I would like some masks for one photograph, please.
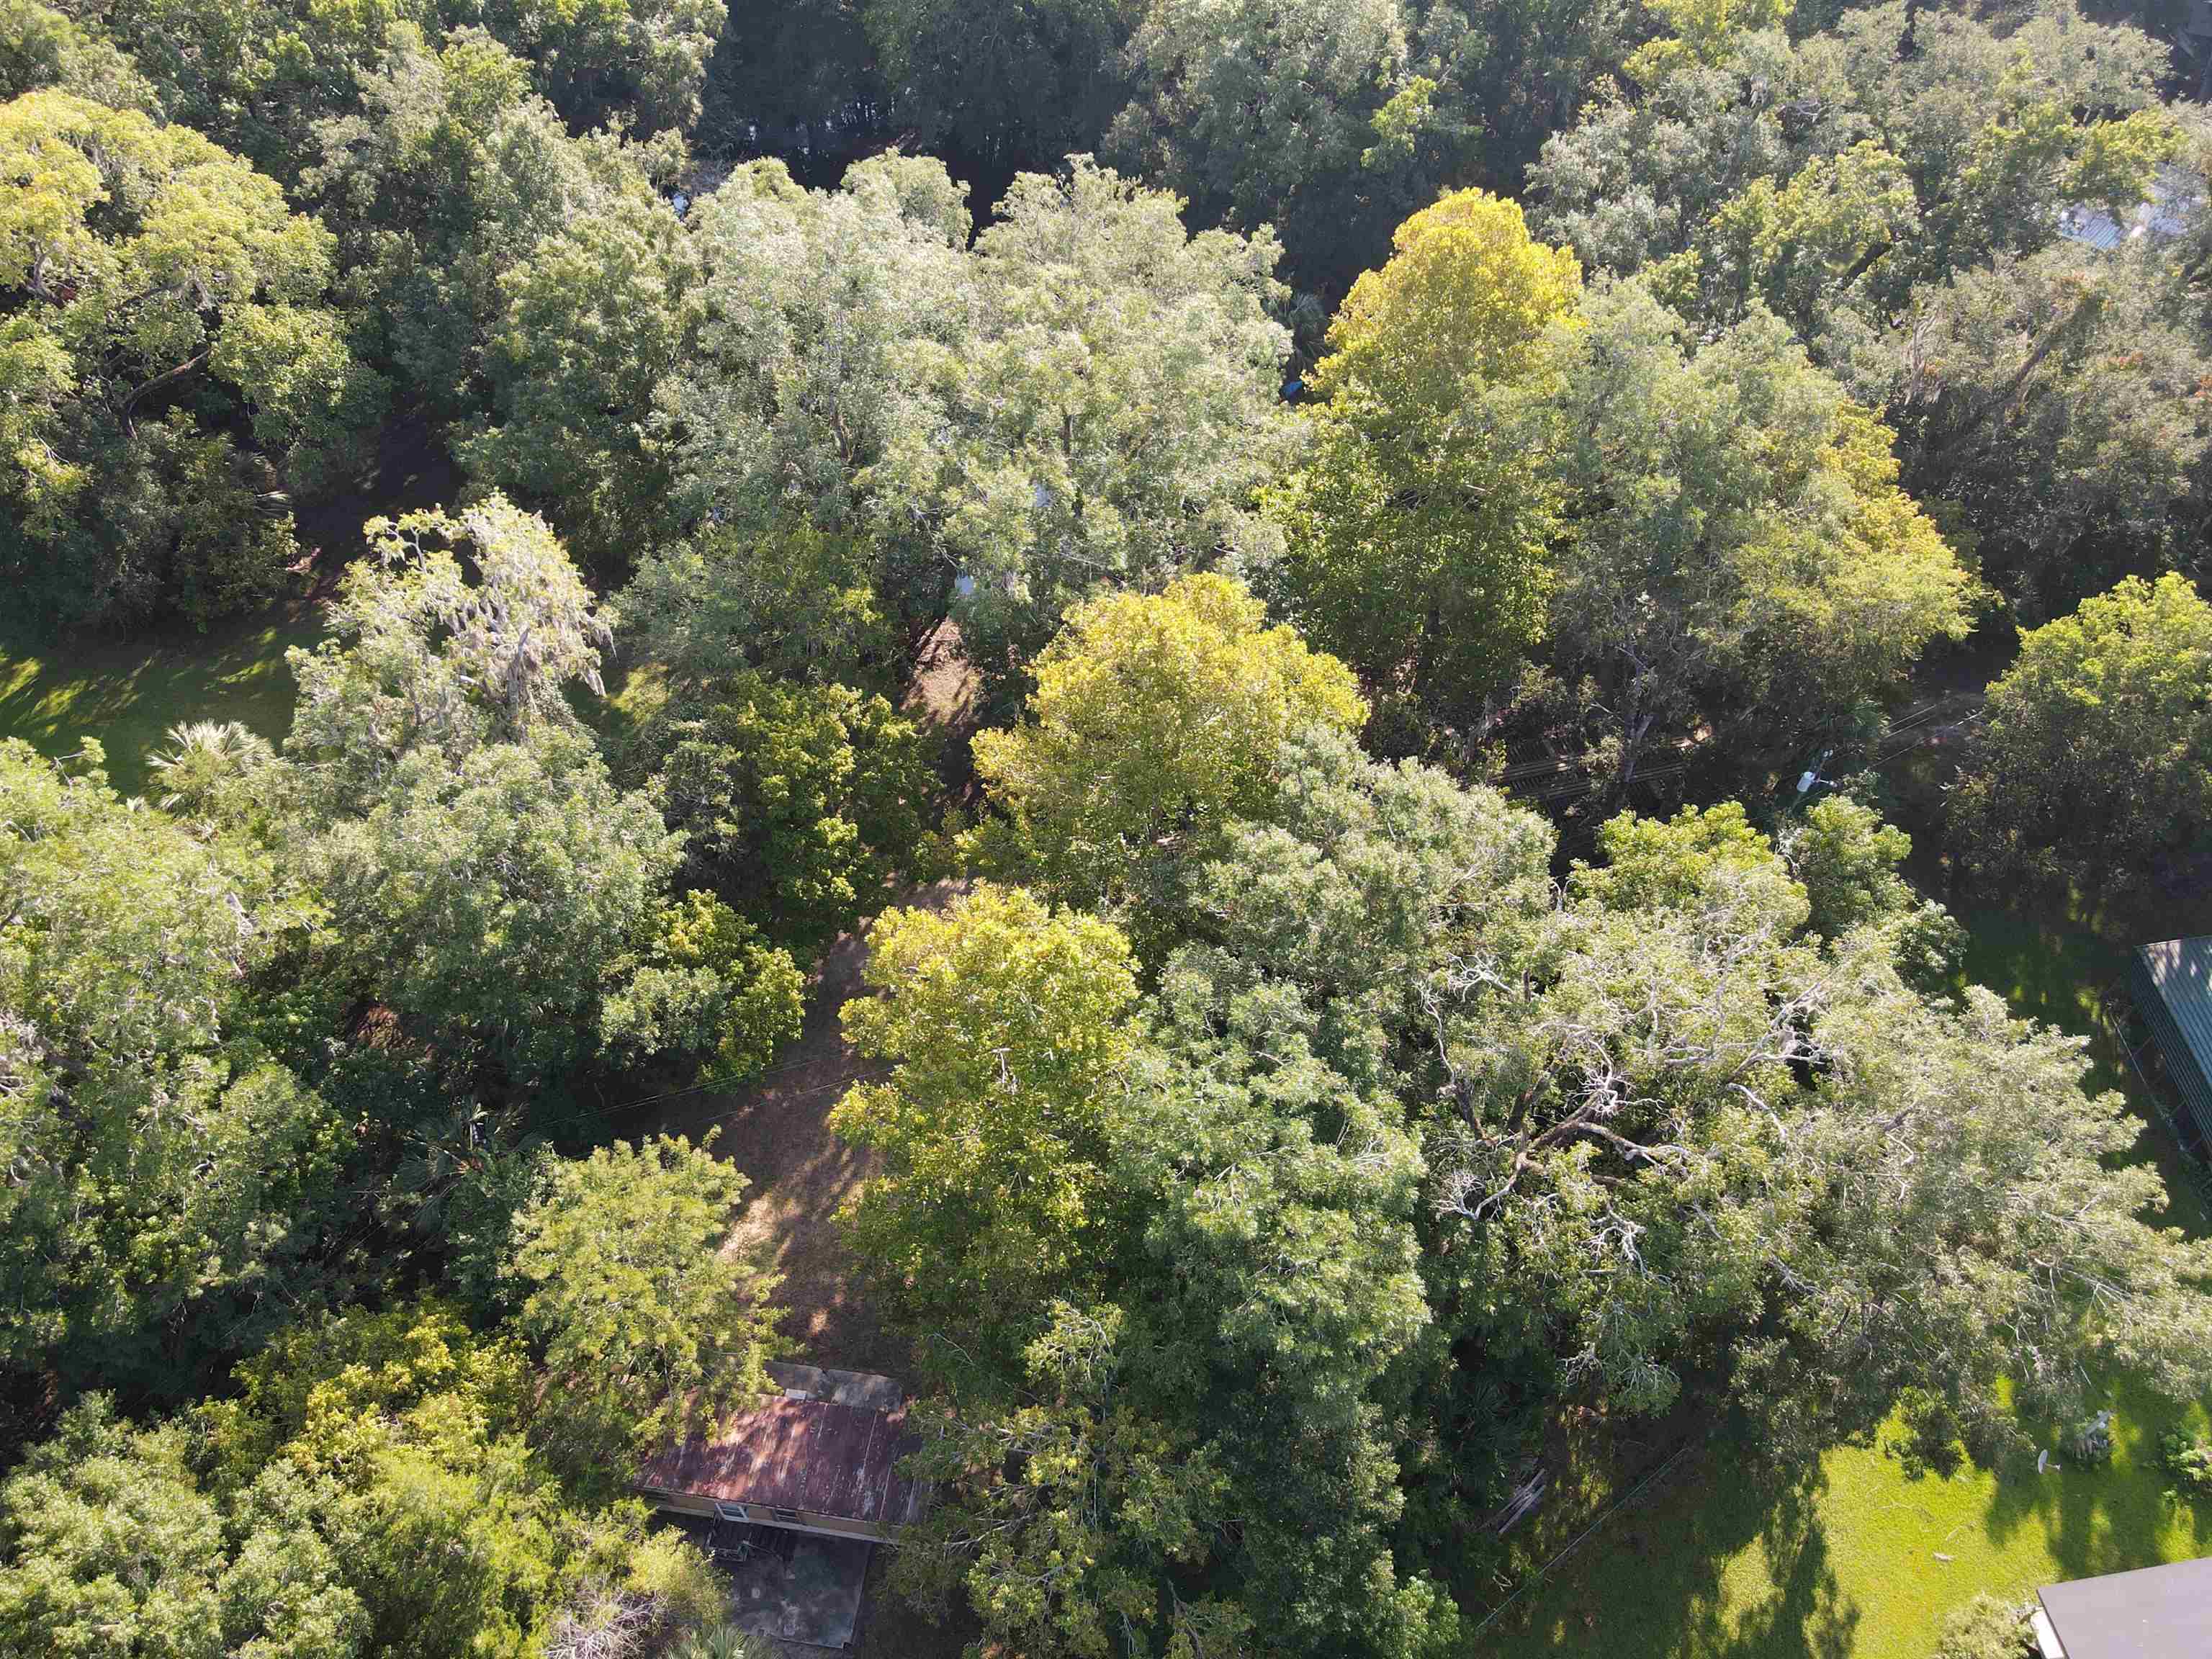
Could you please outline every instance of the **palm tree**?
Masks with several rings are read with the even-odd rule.
[[[164,791],[158,802],[162,810],[205,815],[212,811],[221,795],[234,783],[259,772],[275,761],[275,752],[270,742],[239,722],[203,720],[173,723],[166,734],[168,747],[149,757],[149,768]]]

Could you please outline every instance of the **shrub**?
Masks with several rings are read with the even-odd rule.
[[[2030,1626],[2021,1610],[1984,1592],[1953,1611],[1944,1621],[1934,1659],[2023,1659],[2031,1652],[2032,1637]]]
[[[1908,1476],[1916,1480],[1929,1473],[1946,1478],[1954,1473],[1964,1459],[1960,1423],[1947,1401],[1932,1391],[1915,1388],[1905,1389],[1899,1402],[1899,1414],[1903,1432],[1887,1438],[1884,1451],[1899,1460]]]
[[[2188,1436],[2178,1431],[2169,1431],[2160,1437],[2161,1462],[2173,1477],[2179,1492],[2193,1497],[2212,1496],[2212,1438]]]

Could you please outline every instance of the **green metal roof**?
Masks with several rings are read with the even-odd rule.
[[[2212,1140],[2212,935],[2144,945],[2137,951],[2134,976],[2134,994],[2166,1060],[2167,1071],[2201,1133]]]

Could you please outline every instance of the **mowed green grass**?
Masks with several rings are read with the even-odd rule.
[[[2212,1553],[2212,1504],[2170,1500],[2157,1441],[2167,1427],[2208,1430],[2204,1405],[2178,1408],[2124,1378],[2106,1396],[2115,1412],[2116,1455],[2106,1468],[2075,1467],[2062,1448],[2053,1453],[2057,1469],[2038,1475],[2031,1457],[1993,1473],[1966,1463],[1950,1476],[1912,1474],[1878,1446],[1833,1449],[1807,1489],[1782,1493],[1760,1486],[1724,1443],[1697,1450],[1643,1497],[1616,1511],[1542,1586],[1531,1588],[1471,1649],[1504,1656],[1589,1656],[1590,1659],[1928,1659],[1946,1613],[1981,1590],[2023,1601],[2041,1583]],[[2126,950],[2067,917],[1965,905],[1956,912],[1969,934],[1962,977],[2001,991],[2020,1013],[2086,1035],[2094,1030],[2100,993],[2120,981]],[[2179,1155],[2164,1132],[2147,1121],[2136,1156],[2157,1161],[2167,1176],[2169,1209],[2160,1219],[2201,1237],[2212,1232],[2212,1219],[2188,1182],[2174,1178]],[[2094,1047],[2092,1085],[2133,1092],[2134,1081]],[[2029,1425],[2039,1447],[2053,1447],[2060,1426]]]
[[[295,687],[283,655],[290,646],[312,646],[321,635],[319,609],[305,600],[202,633],[166,633],[122,640],[78,640],[39,647],[0,634],[0,738],[19,738],[53,757],[74,755],[90,737],[105,748],[111,781],[125,796],[146,791],[147,758],[162,746],[166,732],[174,722],[205,719],[239,720],[274,741],[289,728]]]
[[[2116,1451],[2108,1467],[2075,1467],[2062,1449],[2052,1471],[2039,1475],[2030,1457],[1997,1474],[1966,1464],[1948,1478],[1930,1473],[1916,1479],[1880,1447],[1843,1447],[1828,1453],[1809,1489],[1779,1494],[1759,1484],[1724,1443],[1700,1449],[1639,1501],[1617,1512],[1553,1578],[1517,1603],[1473,1646],[1485,1653],[1650,1659],[1928,1659],[1946,1613],[1980,1590],[2024,1601],[2039,1584],[2212,1553],[2212,1505],[2170,1501],[2156,1449],[2159,1432],[2175,1421],[2205,1429],[2202,1408],[2179,1413],[2135,1388],[2114,1390]]]

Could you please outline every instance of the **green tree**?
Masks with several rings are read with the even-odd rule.
[[[1815,155],[1839,153],[1864,133],[1854,102],[1819,58],[1793,51],[1781,36],[1765,32],[1741,39],[1722,64],[1686,64],[1633,93],[1610,79],[1600,82],[1577,121],[1547,137],[1527,178],[1535,234],[1573,249],[1587,270],[1629,276],[1654,262],[1687,254],[1712,216],[1753,180],[1788,181]]]
[[[493,0],[489,4],[452,4],[449,0],[436,14],[449,25],[480,22],[497,38],[531,59],[537,87],[577,131],[627,120],[644,132],[690,128],[698,118],[708,66],[727,17],[726,0],[605,0],[588,7],[543,3],[543,0]]]
[[[788,1024],[792,964],[736,937],[708,950],[705,933],[682,947],[663,927],[665,899],[684,847],[648,793],[622,790],[567,699],[570,686],[594,687],[611,631],[593,596],[544,524],[495,495],[457,516],[433,511],[370,525],[379,556],[350,570],[330,615],[334,636],[314,651],[291,653],[301,694],[286,747],[287,847],[331,906],[329,951],[343,973],[464,1066],[480,1059],[536,1078],[590,1051],[594,1036],[630,1051],[663,1038],[691,1055],[724,1048],[733,1063],[758,1064]],[[716,988],[716,969],[740,975]]]
[[[832,146],[841,142],[846,112],[883,109],[887,101],[861,15],[844,0],[775,0],[775,3],[737,6],[728,19],[703,96],[705,106],[696,134],[702,149],[714,154],[732,138],[802,134],[803,144]]]
[[[921,838],[921,810],[928,780],[918,731],[880,696],[864,696],[841,685],[804,687],[737,668],[716,686],[712,702],[652,722],[638,739],[636,765],[653,768],[653,788],[672,828],[684,832],[690,868],[781,942],[818,946],[879,905],[892,878],[908,866]]]
[[[1748,772],[1855,736],[1929,641],[1966,633],[1974,592],[1971,580],[1928,517],[1899,488],[1887,429],[1809,362],[1783,325],[1761,311],[1691,353],[1681,322],[1635,283],[1591,289],[1566,349],[1559,416],[1570,536],[1560,554],[1545,652],[1559,691],[1558,743],[1577,748],[1620,788],[1632,781],[1663,742],[1685,743],[1702,726],[1729,764]]]
[[[991,1638],[1025,1650],[1103,1658],[1122,1649],[1131,1626],[1149,1631],[1159,1616],[1159,1585],[1178,1568],[1202,1564],[1224,1512],[1225,1483],[1206,1456],[1116,1398],[1128,1363],[1121,1350],[1126,1318],[1119,1307],[1079,1308],[1062,1302],[1050,1306],[1047,1328],[1023,1353],[1029,1402],[992,1416],[927,1406],[922,1447],[913,1458],[913,1473],[934,1483],[940,1497],[893,1557],[893,1586],[907,1598],[941,1612],[956,1586],[981,1614]],[[1251,1653],[1249,1617],[1237,1607],[1209,1599],[1188,1602],[1170,1592],[1167,1650],[1238,1659]]]
[[[1540,232],[1565,240],[1592,266],[1627,276],[1650,261],[1670,261],[1669,292],[1724,322],[1753,291],[1801,329],[1817,359],[1840,370],[1855,348],[1879,336],[1909,289],[2006,253],[2030,253],[2057,240],[2061,209],[2084,202],[2130,210],[2142,199],[2152,170],[2179,142],[2170,120],[2154,107],[2163,47],[2132,27],[2094,25],[2063,5],[2016,27],[1954,11],[1893,3],[1851,8],[1830,29],[1794,46],[1772,24],[1779,8],[1698,1],[1668,9],[1671,32],[1642,49],[1632,66],[1640,94],[1606,88],[1578,125],[1550,139],[1532,175]],[[1909,14],[1925,13],[1903,50]]]
[[[1133,20],[1134,0],[1041,0],[1013,9],[983,0],[862,0],[858,10],[897,117],[930,149],[944,148],[998,167],[1038,165],[1092,148],[1120,98],[1120,51]]]
[[[328,615],[330,636],[312,651],[295,647],[287,658],[301,689],[285,748],[311,809],[326,815],[363,810],[407,755],[428,749],[458,758],[487,744],[544,730],[580,731],[566,696],[572,685],[599,691],[603,656],[614,637],[597,600],[547,524],[495,495],[455,515],[437,508],[364,526],[374,556],[349,568]]]
[[[510,1336],[477,1337],[452,1306],[428,1299],[304,1322],[239,1369],[235,1395],[201,1405],[191,1424],[211,1492],[239,1542],[233,1577],[296,1577],[322,1561],[367,1616],[362,1651],[428,1659],[464,1652],[507,1656],[558,1651],[557,1642],[613,1621],[629,1626],[647,1643],[721,1623],[726,1593],[701,1550],[666,1534],[651,1535],[636,1505],[592,1511],[566,1493],[526,1432],[536,1428],[536,1386],[521,1346]]]
[[[0,1364],[20,1375],[45,1370],[71,1389],[92,1380],[166,1392],[186,1384],[198,1366],[258,1333],[285,1295],[307,1295],[337,1212],[350,1141],[341,1118],[253,1038],[245,984],[312,912],[258,855],[222,839],[197,837],[159,814],[134,810],[109,790],[93,744],[88,770],[71,775],[12,741],[0,756],[0,1065],[11,1108],[0,1121],[0,1149],[15,1175],[0,1191],[0,1275],[8,1315],[0,1321]]]
[[[1938,1395],[1984,1446],[2016,1432],[2012,1390],[2035,1413],[2077,1411],[2084,1370],[2058,1355],[2133,1364],[2185,1393],[2212,1353],[2194,1286],[2208,1267],[2201,1249],[2139,1220],[2158,1188],[2148,1170],[2107,1171],[2100,1161],[2130,1136],[2118,1098],[2085,1093],[2080,1042],[2011,1019],[1991,993],[1924,1000],[1898,976],[1891,932],[1861,928],[1831,952],[1814,948],[1808,892],[1733,813],[1623,822],[1602,839],[1607,865],[1577,868],[1540,982],[1492,972],[1436,1028],[1460,1110],[1430,1138],[1443,1207],[1480,1259],[1465,1270],[1519,1285],[1515,1305],[1491,1303],[1482,1319],[1506,1330],[1531,1315],[1541,1322],[1566,1385],[1595,1389],[1631,1410],[1662,1409],[1678,1395],[1691,1353],[1723,1354],[1732,1396],[1775,1453],[1792,1458],[1879,1422],[1908,1386]]]
[[[1279,780],[1279,744],[1310,725],[1355,730],[1366,714],[1352,676],[1340,662],[1310,651],[1291,629],[1265,627],[1263,605],[1232,578],[1185,576],[1153,598],[1123,592],[1082,605],[1035,665],[1036,685],[1020,726],[979,734],[974,744],[976,769],[1006,819],[985,832],[987,851],[1030,872],[1067,903],[1089,908],[1141,904],[1166,913],[1182,875],[1211,854],[1232,819],[1266,817]]]
[[[1448,1340],[1486,1352],[1492,1387],[1661,1408],[1691,1376],[1720,1376],[1774,1455],[1790,1459],[1879,1422],[1908,1387],[1940,1395],[1982,1444],[2014,1432],[2009,1390],[2034,1394],[2033,1411],[2073,1411],[2085,1364],[2137,1364],[2180,1398],[2212,1355],[2196,1290],[2208,1266],[2203,1249],[2140,1222],[2156,1190],[2142,1170],[2107,1180],[2100,1161],[2128,1129],[2117,1099],[2085,1093],[2079,1043],[2012,1020],[1988,994],[1922,995],[1907,981],[1917,924],[1890,872],[1903,849],[1859,809],[1833,804],[1781,854],[1731,805],[1664,820],[1620,819],[1555,897],[1547,827],[1489,791],[1462,791],[1426,768],[1377,768],[1335,738],[1300,744],[1275,822],[1240,829],[1201,895],[1208,935],[1171,959],[1160,981],[1161,1074],[1178,1091],[1226,1090],[1243,1069],[1332,1146],[1368,1148],[1361,1178],[1381,1182],[1394,1109],[1419,1133],[1429,1203],[1418,1214],[1428,1314]],[[1247,1120],[1224,1102],[1166,1128],[1125,1111],[1133,1154],[1172,1164]],[[1416,1342],[1398,1363],[1411,1421],[1449,1422],[1463,1383],[1451,1359]],[[1392,1188],[1381,1184],[1362,1212],[1362,1246],[1382,1249]],[[1205,1251],[1182,1239],[1158,1258],[1199,1283]],[[1352,1111],[1363,1094],[1394,1096],[1372,1131]],[[1810,929],[1816,906],[1849,920],[1826,939]],[[2032,1259],[2069,1263],[2055,1279],[2021,1270]],[[1392,1304],[1373,1287],[1358,1298],[1367,1318]],[[1279,1499],[1254,1513],[1331,1512]],[[1281,1592],[1243,1598],[1255,1610],[1286,1604]],[[1177,1317],[1159,1334],[1169,1343],[1199,1322]],[[1196,1391],[1267,1401],[1269,1389]]]
[[[2035,1638],[2020,1607],[2005,1603],[1995,1595],[1981,1592],[1945,1616],[1935,1659],[2023,1659],[2034,1649]]]
[[[151,1659],[211,1659],[228,1651],[275,1652],[286,1639],[316,1643],[307,1650],[339,1656],[358,1652],[366,1622],[358,1602],[325,1573],[302,1583],[297,1557],[283,1573],[298,1602],[271,1629],[253,1613],[273,1611],[260,1565],[230,1561],[222,1510],[201,1488],[189,1464],[186,1436],[176,1426],[140,1431],[115,1419],[110,1401],[95,1395],[64,1417],[56,1436],[38,1444],[0,1490],[0,1633],[11,1650],[26,1656],[96,1651],[145,1654]]]
[[[6,387],[0,570],[37,623],[134,623],[171,606],[198,623],[268,598],[296,554],[279,479],[315,483],[343,465],[356,431],[380,411],[380,392],[354,361],[345,323],[331,307],[331,239],[313,221],[289,211],[280,185],[195,132],[48,88],[0,106],[0,170],[11,180],[0,228],[0,386]],[[255,446],[242,447],[225,428],[250,423]]]
[[[1341,281],[1378,252],[1385,228],[1419,199],[1390,187],[1413,179],[1362,165],[1376,146],[1386,107],[1405,125],[1385,139],[1409,149],[1432,114],[1410,76],[1407,18],[1398,0],[1153,0],[1128,46],[1133,96],[1108,133],[1104,154],[1119,167],[1184,196],[1199,223],[1224,223],[1251,233],[1272,225],[1282,237],[1305,287]]]
[[[290,185],[316,161],[318,130],[357,115],[392,62],[461,35],[496,41],[521,66],[527,85],[577,131],[624,124],[647,133],[690,126],[697,116],[706,64],[725,21],[724,0],[611,0],[587,7],[561,7],[520,0],[393,0],[374,6],[337,6],[310,0],[117,0],[102,9],[101,24],[152,83],[152,102],[170,118],[204,132]]]
[[[2206,516],[2199,479],[2212,428],[2200,390],[2212,369],[2202,339],[2159,276],[2159,250],[2134,248],[2118,257],[2064,244],[2021,259],[2008,257],[1914,294],[1911,313],[1890,345],[1888,398],[1899,430],[1906,484],[1936,512],[1957,514],[1984,571],[2024,623],[2049,619],[2124,574],[2179,563]]]
[[[1808,808],[1802,821],[1778,834],[1777,843],[1793,876],[1806,890],[1809,903],[1808,928],[1827,939],[1838,939],[1855,927],[1899,919],[1916,908],[1911,889],[1897,871],[1911,853],[1911,837],[1884,822],[1874,810],[1845,795],[1829,795]]]
[[[696,267],[681,223],[665,204],[639,193],[625,195],[557,232],[501,276],[506,310],[486,356],[495,410],[492,419],[461,447],[460,459],[473,474],[550,515],[589,564],[616,570],[629,563],[631,550],[663,540],[672,478],[665,453],[650,438],[657,398],[688,343]]]
[[[1028,173],[1015,179],[971,258],[972,333],[915,340],[908,349],[925,403],[895,430],[876,479],[876,514],[887,536],[920,515],[942,573],[959,572],[952,607],[970,661],[1001,682],[1042,647],[1067,606],[1104,587],[1148,586],[1213,562],[1250,569],[1273,562],[1279,541],[1254,509],[1255,492],[1274,469],[1283,431],[1277,391],[1288,337],[1267,313],[1277,295],[1273,239],[1184,230],[1175,198],[1079,160],[1062,180]]]
[[[149,109],[153,92],[126,54],[99,30],[87,29],[70,15],[38,0],[9,0],[0,7],[0,101],[42,88],[54,87],[92,102],[119,109]]]
[[[1596,86],[1615,68],[1643,24],[1642,7],[1628,0],[1426,0],[1413,7],[1416,71],[1437,83],[1423,138],[1436,147],[1432,178],[1437,182],[1486,181],[1494,188],[1518,191],[1547,137],[1572,120]]]
[[[2025,635],[2018,659],[1989,690],[1989,719],[1951,796],[1953,823],[1975,868],[1993,878],[2061,883],[2128,909],[2191,891],[2203,878],[2212,848],[2212,608],[2182,576],[2167,575],[2151,584],[2132,577],[2064,617]]]
[[[289,186],[314,156],[314,126],[349,109],[380,55],[395,42],[435,32],[429,8],[416,0],[373,7],[344,8],[265,0],[118,0],[100,9],[100,25],[149,83],[143,106],[175,124],[196,129]]]
[[[854,165],[836,192],[804,191],[777,161],[743,166],[687,216],[688,233],[703,265],[696,346],[671,393],[678,423],[677,472],[686,514],[760,533],[793,519],[835,532],[854,520],[866,474],[885,458],[896,430],[917,417],[915,370],[907,360],[916,341],[963,342],[969,326],[966,247],[971,226],[963,192],[939,161],[890,153]]]
[[[456,759],[432,748],[407,752],[363,811],[330,823],[303,853],[306,866],[329,905],[336,945],[372,994],[423,1033],[453,1045],[456,1063],[473,1054],[526,1075],[540,1075],[581,1053],[623,945],[650,938],[662,892],[681,859],[681,836],[666,830],[649,797],[618,790],[587,737],[551,730],[475,750]]]
[[[1792,326],[1800,339],[1825,356],[1864,318],[1880,311],[1881,296],[1893,290],[1893,270],[1918,243],[1918,205],[1910,177],[1899,159],[1876,140],[1865,139],[1833,155],[1815,155],[1784,184],[1757,179],[1715,210],[1686,252],[1655,270],[1653,283],[1692,315],[1734,323],[1756,298]]]
[[[1108,924],[1073,912],[1054,912],[1027,892],[985,885],[954,900],[942,916],[921,909],[888,909],[871,927],[866,981],[877,994],[847,1005],[845,1030],[858,1052],[890,1067],[883,1080],[854,1085],[836,1105],[830,1124],[842,1138],[878,1152],[884,1165],[857,1197],[849,1213],[855,1243],[919,1331],[961,1342],[989,1333],[1000,1345],[976,1362],[988,1365],[1005,1352],[1005,1337],[1028,1326],[1042,1297],[1062,1293],[1096,1270],[1091,1251],[1107,1228],[1113,1197],[1106,1164],[1108,1117],[1129,1041],[1126,1024],[1136,992],[1127,943]]]
[[[647,550],[617,604],[640,659],[653,664],[667,682],[671,713],[694,709],[726,681],[757,672],[806,686],[833,684],[889,691],[906,657],[905,643],[880,584],[884,571],[878,547],[864,531],[821,529],[808,518],[785,516],[761,529],[713,524],[692,537]]]
[[[939,1504],[900,1573],[911,1590],[963,1581],[994,1635],[1082,1653],[1121,1625],[1161,1643],[1226,1640],[1231,1652],[1442,1652],[1454,1626],[1449,1609],[1422,1580],[1401,1582],[1389,1552],[1398,1496],[1387,1427],[1372,1391],[1426,1322],[1412,1224],[1420,1163],[1412,1138],[1314,1055],[1313,1027],[1277,989],[1212,971],[1218,960],[1200,951],[1170,964],[1159,1027],[1139,1045],[1103,1124],[1127,1237],[1095,1241],[1088,1259],[1111,1272],[1120,1304],[1046,1307],[1044,1333],[1024,1351],[1019,1404],[963,1367],[963,1392],[932,1420],[950,1425],[920,1467],[944,1479]],[[998,1356],[1018,1331],[987,1333]]]
[[[1732,58],[1743,34],[1778,27],[1791,10],[1790,0],[1646,0],[1663,27],[1662,33],[1631,55],[1625,67],[1630,76],[1640,84],[1654,84],[1680,66],[1723,63]]]
[[[1237,823],[1199,880],[1196,903],[1206,939],[1273,986],[1299,988],[1307,1006],[1296,1020],[1328,1066],[1361,1089],[1394,1091],[1433,1036],[1433,1012],[1470,963],[1512,960],[1527,950],[1550,900],[1553,835],[1546,822],[1491,788],[1463,788],[1441,770],[1407,761],[1387,765],[1368,758],[1348,735],[1316,727],[1285,744],[1280,802],[1271,821]],[[1203,988],[1230,971],[1218,963],[1197,983]],[[1178,980],[1163,981],[1162,999],[1172,1000]]]
[[[1387,729],[1406,720],[1484,734],[1541,627],[1552,538],[1559,530],[1560,501],[1545,424],[1556,392],[1554,322],[1571,315],[1580,286],[1573,256],[1530,240],[1518,206],[1479,191],[1461,191],[1413,216],[1396,230],[1392,260],[1356,283],[1330,331],[1331,353],[1315,369],[1315,448],[1273,503],[1289,542],[1285,585],[1317,645],[1349,660],[1376,693]]]
[[[568,1462],[612,1493],[626,1487],[621,1460],[768,1389],[763,1365],[777,1316],[767,1302],[777,1282],[759,1261],[725,1248],[747,1182],[734,1168],[681,1137],[661,1136],[635,1145],[621,1140],[579,1159],[554,1159],[545,1165],[538,1194],[516,1219],[509,1275],[522,1292],[518,1328],[538,1352],[552,1381],[546,1434]]]
[[[1438,1655],[1449,1650],[1457,1622],[1452,1605],[1420,1577],[1401,1577],[1391,1545],[1401,1504],[1389,1417],[1378,1401],[1385,1373],[1405,1358],[1429,1321],[1414,1227],[1423,1160],[1395,1099],[1361,1092],[1316,1054],[1319,1023],[1295,992],[1194,948],[1171,959],[1164,979],[1168,1011],[1116,1127],[1123,1176],[1143,1201],[1142,1259],[1125,1294],[1143,1309],[1153,1376],[1148,1409],[1192,1437],[1225,1474],[1243,1534],[1229,1571],[1267,1651]]]
[[[631,223],[668,210],[655,199],[654,180],[673,169],[681,147],[665,138],[636,144],[609,132],[574,138],[552,107],[532,93],[529,65],[490,37],[472,27],[431,36],[402,28],[363,65],[357,96],[316,126],[301,166],[298,191],[337,237],[343,295],[364,315],[364,351],[413,400],[423,401],[437,419],[472,417],[487,404],[492,345],[514,302],[530,310],[542,297],[521,277],[512,297],[504,280],[550,239],[604,215]],[[588,295],[571,295],[554,314],[586,329],[594,315]],[[593,379],[580,367],[568,393],[588,396]]]
[[[614,986],[604,997],[599,1013],[599,1039],[612,1049],[632,1049],[641,1056],[690,1057],[721,1087],[733,1086],[765,1069],[780,1045],[799,1033],[804,1021],[805,977],[787,951],[768,943],[758,928],[709,894],[695,890],[660,908],[652,939],[637,962],[617,961],[610,967]]]
[[[149,773],[161,792],[157,801],[162,811],[209,823],[244,824],[267,810],[266,799],[276,754],[269,741],[240,722],[204,720],[173,723],[166,735],[168,746],[147,757]]]

